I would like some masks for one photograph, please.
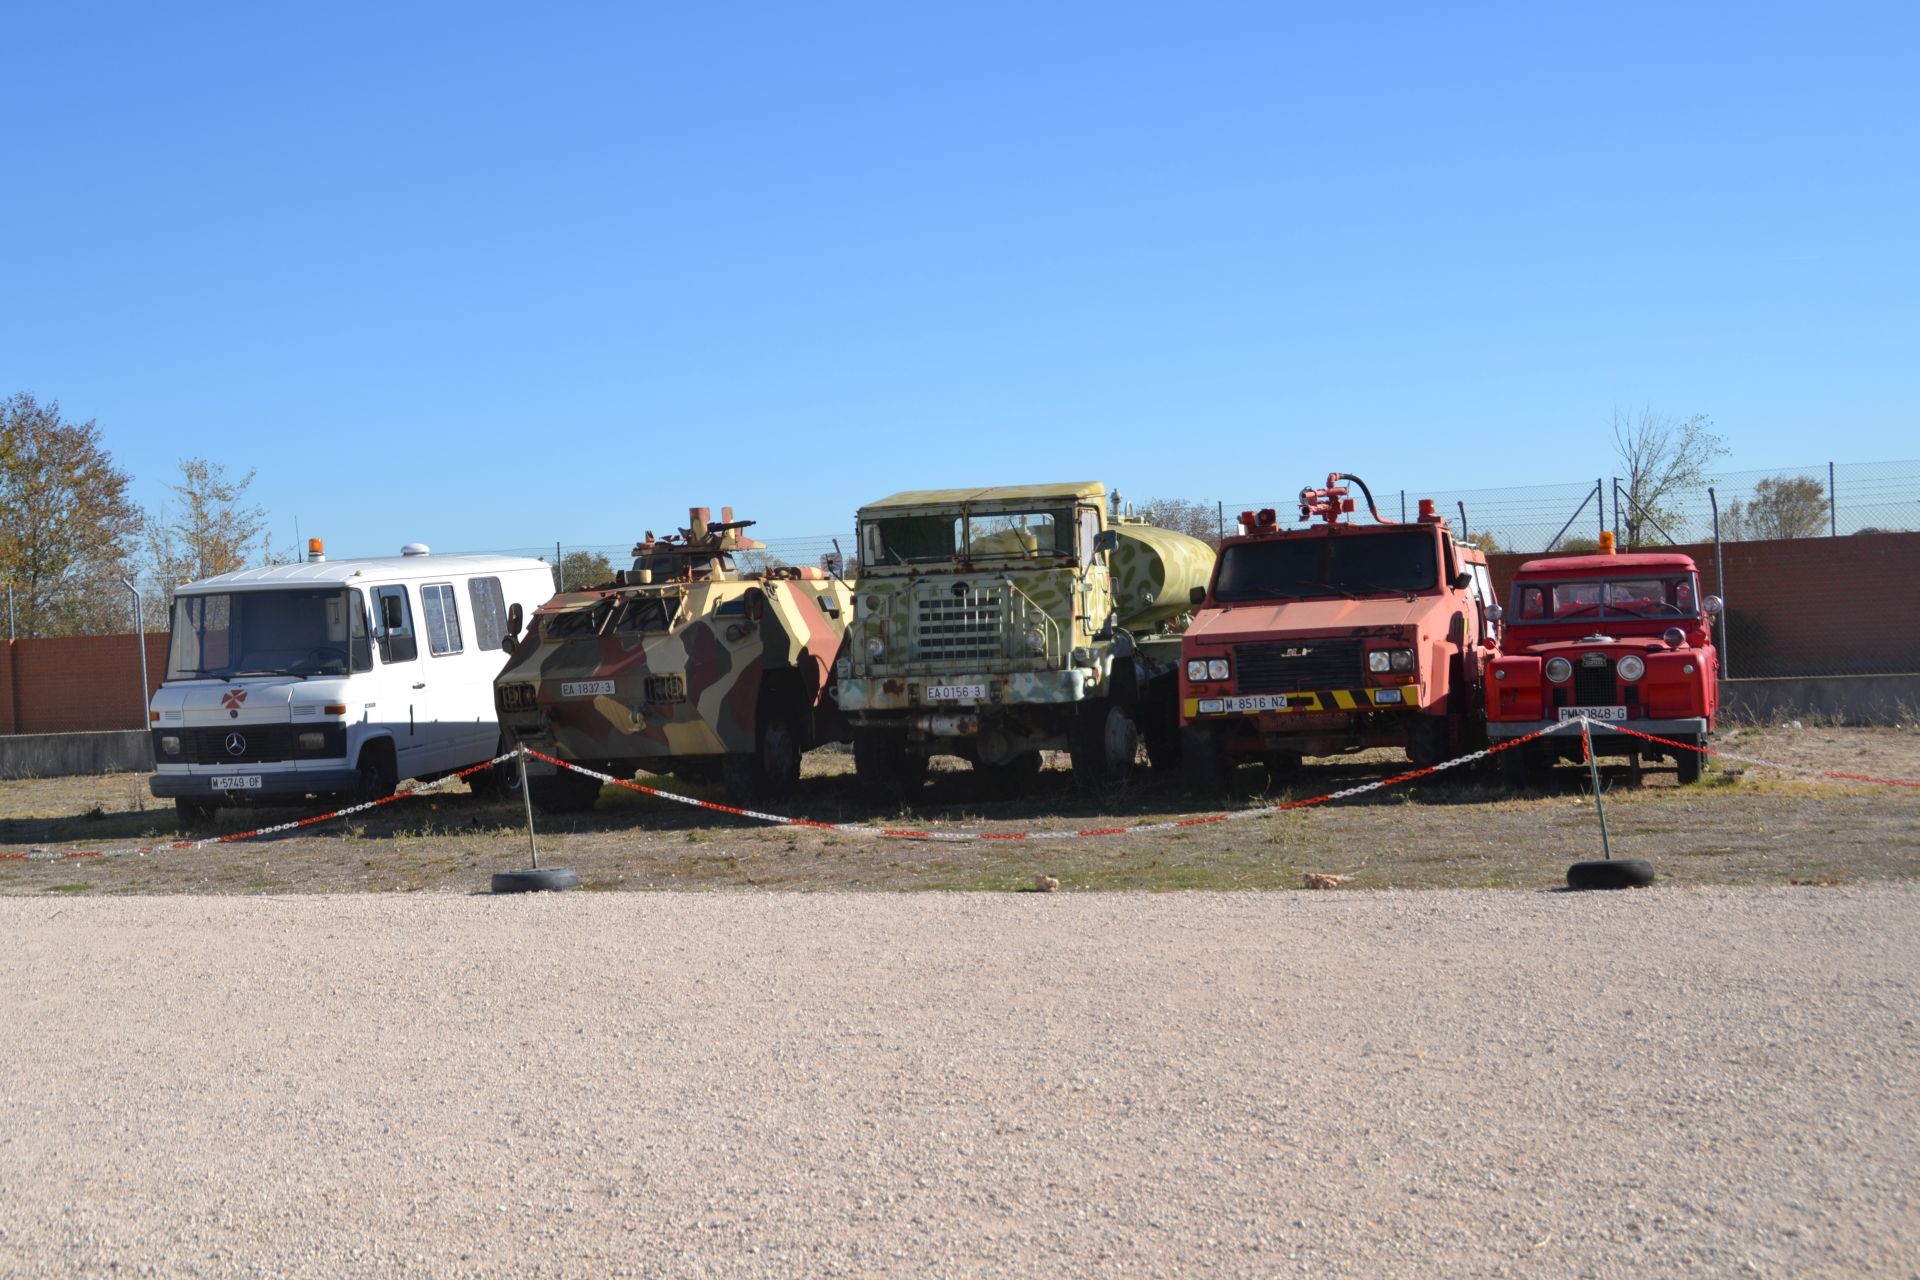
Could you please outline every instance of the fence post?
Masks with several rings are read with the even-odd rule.
[[[1616,543],[1619,544],[1621,540],[1620,501],[1620,481],[1618,477],[1612,477],[1613,517],[1612,526]],[[1627,540],[1628,546],[1637,545],[1637,539],[1631,536]],[[1630,535],[1634,532],[1633,522],[1629,521],[1629,531]]]
[[[1597,535],[1603,535],[1606,531],[1607,525],[1605,493],[1603,480],[1597,477],[1595,491],[1596,503],[1598,511],[1598,520]],[[1596,546],[1601,539],[1597,536]]]
[[[1727,632],[1722,544],[1716,491],[1709,485],[1708,492],[1712,514],[1716,593],[1722,599],[1722,607],[1715,620],[1719,636],[1718,645],[1721,677],[1731,678]]]
[[[1399,498],[1400,506],[1400,521],[1402,524],[1406,523],[1406,499],[1405,490],[1401,489]]]
[[[1830,537],[1837,537],[1837,495],[1835,485],[1835,464],[1830,460],[1829,465],[1829,502],[1830,524]]]

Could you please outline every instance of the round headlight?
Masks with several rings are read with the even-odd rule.
[[[1209,680],[1226,680],[1230,673],[1229,662],[1225,659],[1210,659],[1207,664]]]
[[[1187,676],[1190,681],[1203,681],[1207,679],[1207,664],[1205,660],[1196,659],[1187,661],[1186,667]]]
[[[1030,628],[1025,633],[1025,640],[1030,651],[1037,653],[1043,649],[1045,644],[1045,635],[1037,628]]]
[[[1630,654],[1623,657],[1618,661],[1616,669],[1620,678],[1625,681],[1637,681],[1645,675],[1645,661],[1637,655]]]
[[[1571,677],[1572,671],[1572,664],[1565,657],[1555,657],[1548,660],[1545,666],[1545,673],[1547,678],[1554,683],[1563,683]]]
[[[1414,668],[1414,655],[1411,649],[1398,649],[1390,651],[1390,664],[1393,671],[1398,672],[1411,672]]]
[[[866,647],[870,656],[874,658],[880,658],[885,653],[885,644],[882,638],[878,636],[871,636],[867,639]]]
[[[1680,627],[1670,627],[1662,634],[1662,641],[1671,649],[1678,649],[1685,641],[1685,633]]]

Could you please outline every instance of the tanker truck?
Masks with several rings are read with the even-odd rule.
[[[859,583],[846,647],[836,664],[834,693],[853,730],[856,775],[863,793],[874,803],[900,802],[919,789],[933,755],[956,756],[1010,788],[1040,772],[1043,750],[1066,750],[1077,786],[1096,791],[1127,780],[1143,739],[1156,766],[1177,761],[1179,629],[1191,606],[1191,593],[1210,579],[1215,552],[1198,539],[1121,516],[1098,481],[902,492],[865,506],[858,512]]]

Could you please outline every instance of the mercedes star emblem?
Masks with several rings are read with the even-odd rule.
[[[225,736],[223,745],[227,754],[236,757],[245,753],[247,744],[245,737],[237,731]]]

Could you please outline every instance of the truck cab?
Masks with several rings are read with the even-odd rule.
[[[1304,529],[1282,529],[1273,509],[1242,513],[1236,535],[1223,541],[1216,570],[1183,641],[1180,680],[1181,753],[1189,787],[1202,793],[1220,789],[1235,765],[1260,760],[1278,775],[1295,768],[1305,757],[1337,755],[1375,747],[1400,747],[1416,765],[1430,765],[1477,746],[1482,731],[1481,696],[1486,659],[1497,643],[1497,618],[1485,554],[1456,536],[1425,499],[1414,522],[1383,521],[1367,496],[1374,524],[1345,521],[1355,507],[1347,481],[1367,492],[1357,477],[1335,473],[1324,488],[1302,490],[1300,519],[1323,521]]]
[[[1673,759],[1681,784],[1699,780],[1701,752],[1713,730],[1718,702],[1718,658],[1711,634],[1719,599],[1701,593],[1697,568],[1690,556],[1674,553],[1613,554],[1605,542],[1600,554],[1530,560],[1520,567],[1512,584],[1502,654],[1492,663],[1487,709],[1489,737],[1504,742],[1571,719],[1588,719],[1593,750],[1600,754]],[[1569,731],[1501,752],[1506,777],[1518,786],[1533,781],[1559,758],[1581,759],[1581,737]],[[1615,729],[1615,725],[1681,745],[1667,746]]]

